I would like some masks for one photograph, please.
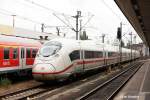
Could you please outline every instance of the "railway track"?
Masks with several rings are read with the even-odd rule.
[[[120,83],[121,81],[121,84],[123,80],[120,80],[125,78],[123,77],[130,76],[133,71],[138,70],[142,64],[143,63],[138,63],[136,64],[131,64],[135,66],[130,67],[132,66],[125,67],[121,70],[108,74],[103,75],[101,74],[95,76],[97,77],[92,77],[86,78],[82,80],[77,81],[67,85],[44,94],[37,96],[34,97],[36,98],[31,98],[31,100],[64,100],[83,100],[87,99],[92,100],[96,98],[91,97],[97,92],[100,91],[102,92],[100,96],[101,97],[99,97],[95,99],[98,100],[107,100],[107,98],[110,98],[114,96],[114,95],[111,94],[115,93],[113,94],[117,93],[116,89],[116,87],[118,91],[120,85],[115,82],[114,83],[114,84],[110,86],[110,88],[108,88],[110,83],[112,83],[117,77],[120,78],[117,82]],[[94,88],[98,86],[102,86],[98,89],[96,89]],[[96,90],[93,92],[89,91],[91,90]],[[129,73],[130,71],[130,75],[128,75]],[[112,86],[114,88],[111,88]],[[124,74],[123,76],[121,75]],[[138,68],[137,66],[138,64]],[[109,95],[106,95],[107,94]]]
[[[0,100],[23,100],[21,99],[25,100],[31,97],[33,97],[39,94],[41,94],[55,89],[61,86],[51,86],[51,87],[44,84],[41,84],[41,85],[34,87],[22,90],[18,91],[3,95],[0,96]]]
[[[75,82],[71,82],[71,84],[66,83],[55,85],[48,86],[44,85],[40,85],[32,88],[30,88],[23,90],[12,93],[7,94],[0,96],[0,100],[16,100],[20,99],[23,100],[21,99],[27,100],[29,98],[32,100],[37,100],[45,98],[43,99],[45,100],[46,98],[50,98],[51,100],[51,97],[57,94],[59,98],[59,94],[71,89],[73,90],[74,87],[77,87],[82,84],[84,86],[83,84],[85,83],[86,85],[86,81],[83,82],[81,80],[80,80]],[[128,75],[124,73],[127,73],[129,70],[130,74],[134,70],[136,69],[137,70],[133,72],[135,73],[137,71],[140,66],[141,64],[142,66],[141,62],[139,65],[139,63],[129,68],[124,68],[127,69],[111,79],[108,80],[104,82],[101,82],[101,86],[100,84],[99,87],[94,88],[93,90],[81,96],[80,94],[80,96],[76,96],[77,100],[82,100],[90,98],[94,98],[92,96],[97,92],[100,90],[105,89],[103,88],[108,87],[108,85],[121,76],[122,76],[121,78],[125,77],[126,76]],[[113,90],[112,93],[108,93],[110,95],[106,97],[109,99],[109,98],[111,99],[118,91],[123,85],[123,84],[122,82],[122,86],[118,87],[118,83],[117,86],[116,84],[114,81],[114,85],[115,87],[115,84],[117,89],[114,90],[114,89],[111,88],[111,90]],[[96,84],[98,80],[96,78],[96,82],[95,80]],[[128,80],[130,79],[132,75],[130,75],[130,78]],[[127,81],[127,79],[125,83],[124,81],[124,85]],[[43,95],[44,96],[39,96],[39,95]],[[105,93],[107,93],[107,92],[106,90]],[[138,65],[138,67],[135,66]],[[61,99],[56,99],[59,100]],[[80,81],[81,81],[80,83],[79,81]],[[112,87],[112,85],[110,86]],[[102,92],[104,93],[104,91]],[[88,79],[87,80],[88,82]],[[120,83],[120,80],[119,81]],[[78,97],[80,98],[77,98]]]
[[[1,95],[0,98],[1,100],[15,100],[15,99],[22,99],[22,98],[32,95],[33,93],[38,93],[42,91],[42,89],[39,88],[42,87],[43,85],[38,85],[39,86],[32,87],[27,89],[20,90],[15,92],[9,93],[8,94]],[[43,90],[44,90],[44,89]]]
[[[143,63],[138,64],[140,63],[136,64],[131,67],[120,73],[114,77],[110,79],[102,84],[101,84],[90,91],[86,93],[75,100],[91,100],[95,99],[98,100],[96,99],[107,100],[112,100],[123,86],[127,83],[138,70],[143,64]]]

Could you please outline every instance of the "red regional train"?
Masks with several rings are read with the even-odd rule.
[[[39,47],[41,46],[41,43],[39,41],[31,39],[24,38],[18,37],[14,37],[10,36],[0,35],[0,75],[8,74],[12,73],[16,73],[19,74],[28,72],[30,70],[31,72],[32,65],[34,62],[35,57]]]

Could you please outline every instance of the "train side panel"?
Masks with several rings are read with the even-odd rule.
[[[31,67],[34,61],[34,60],[36,54],[35,50],[37,51],[41,44],[37,41],[28,39],[24,39],[16,37],[5,36],[1,36],[0,34],[1,38],[0,43],[0,74],[6,73],[17,72],[17,73],[21,71],[21,70],[25,70],[30,68],[31,71]],[[26,60],[26,50],[25,48],[31,48],[31,59]],[[24,50],[21,49],[23,49],[24,47]]]

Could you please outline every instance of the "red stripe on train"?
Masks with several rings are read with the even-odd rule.
[[[72,67],[73,67],[73,64],[70,65],[64,69],[60,71],[54,72],[32,72],[32,74],[58,74],[62,73],[66,71]],[[78,61],[77,63],[78,65],[85,64],[98,62],[103,60],[105,59],[100,59],[100,60],[86,61]]]
[[[71,65],[60,71],[54,72],[32,72],[32,74],[58,74],[62,73],[66,71],[70,68],[74,66],[73,65],[72,63]]]

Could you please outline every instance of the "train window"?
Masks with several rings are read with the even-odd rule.
[[[108,52],[108,57],[114,57],[118,56],[118,53],[116,52]]]
[[[103,57],[103,56],[102,52],[96,51],[94,51],[94,55],[93,58],[98,58]]]
[[[37,51],[38,50],[34,49],[32,51],[32,58],[35,58],[36,56]]]
[[[31,50],[32,49],[28,48],[26,50],[26,56],[27,58],[31,58]]]
[[[108,57],[111,57],[113,53],[112,52],[108,52]]]
[[[4,59],[9,59],[9,55],[10,49],[8,48],[4,48]]]
[[[85,59],[95,58],[99,58],[103,57],[103,53],[99,51],[85,51]]]
[[[98,56],[99,52],[97,51],[93,51],[93,58],[99,58],[99,54]]]
[[[94,57],[94,52],[92,51],[85,51],[85,59],[95,58]]]
[[[99,52],[101,51],[97,52],[96,51],[97,58],[99,58],[103,57],[103,52]]]
[[[61,46],[56,44],[50,44],[52,45],[49,44],[44,46],[40,49],[40,54],[44,56],[44,57],[48,57],[53,55],[57,53],[61,48]]]
[[[78,50],[74,51],[73,52],[69,54],[69,56],[72,62],[73,61],[79,59],[80,59],[80,51]]]
[[[18,50],[19,49],[15,48],[13,50],[13,59],[16,59],[18,56]]]

